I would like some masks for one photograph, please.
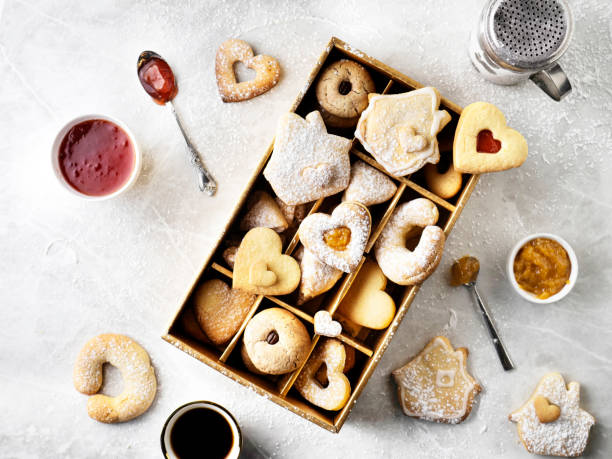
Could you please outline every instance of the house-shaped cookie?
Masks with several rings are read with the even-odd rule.
[[[264,175],[279,198],[286,204],[295,205],[310,202],[342,191],[348,186],[350,177],[350,167],[349,152],[352,140],[328,133],[319,111],[313,111],[304,119],[294,113],[288,113],[281,117],[277,127],[274,150],[264,171]]]

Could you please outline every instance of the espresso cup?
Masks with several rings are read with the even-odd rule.
[[[194,401],[181,406],[174,411],[167,419],[161,433],[161,447],[163,455],[168,459],[188,459],[205,457],[211,459],[237,459],[242,449],[242,436],[240,428],[233,416],[223,407],[215,403],[207,401]]]

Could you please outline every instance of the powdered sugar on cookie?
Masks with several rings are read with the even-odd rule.
[[[358,159],[351,167],[351,176],[349,185],[343,196],[343,201],[353,201],[358,202],[366,206],[370,206],[384,202],[392,198],[396,191],[397,187],[393,180],[381,172]]]

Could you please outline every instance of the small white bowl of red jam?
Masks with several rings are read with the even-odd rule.
[[[142,160],[140,151],[133,135],[127,126],[119,120],[105,115],[91,114],[77,117],[64,125],[57,134],[51,150],[52,167],[59,182],[70,192],[82,198],[90,200],[102,200],[114,197],[124,192],[134,184],[140,172]]]
[[[556,235],[548,233],[537,233],[526,237],[517,242],[509,254],[507,265],[507,274],[511,284],[516,292],[522,297],[528,301],[539,304],[549,304],[560,300],[568,294],[575,284],[578,274],[578,263],[576,255],[572,247],[562,238]]]

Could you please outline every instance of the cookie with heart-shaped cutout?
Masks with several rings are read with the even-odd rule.
[[[294,113],[285,113],[278,122],[273,153],[263,173],[280,199],[288,205],[302,204],[343,191],[348,185],[350,177],[350,167],[349,152],[352,140],[328,133],[319,111],[313,111],[307,115],[305,119]]]
[[[224,282],[218,279],[211,279],[200,285],[195,292],[193,297],[194,313],[201,328],[209,339],[216,345],[222,345],[229,341],[237,332],[255,300],[255,296],[240,290],[232,289]]]
[[[455,169],[460,172],[474,174],[501,171],[520,166],[527,159],[528,150],[527,141],[519,132],[507,126],[505,116],[496,106],[485,102],[478,102],[467,105],[463,110],[456,129],[453,146],[453,161]]]
[[[266,295],[282,295],[290,293],[298,286],[300,279],[300,269],[297,261],[290,256],[282,254],[282,243],[278,234],[271,229],[261,227],[250,230],[244,237],[235,256],[233,276],[233,287],[250,293]]]
[[[295,387],[304,398],[315,405],[327,410],[339,410],[346,404],[351,392],[350,383],[344,373],[346,354],[344,345],[336,339],[330,338],[320,339],[317,346],[303,368],[295,382]],[[316,378],[317,372],[325,364],[327,384],[324,388]]]
[[[314,314],[314,329],[316,334],[329,337],[336,337],[340,335],[342,331],[342,327],[340,323],[333,320],[331,314],[325,310],[321,310]]]
[[[438,219],[439,215],[438,209],[434,203],[425,198],[418,198],[402,204],[395,209],[375,244],[375,254],[377,262],[384,273],[390,280],[400,285],[414,285],[422,282],[434,272],[441,259],[445,242],[445,236],[443,231],[439,226],[434,226]],[[406,246],[407,239],[417,228],[423,228],[418,244],[414,250],[409,250]]]
[[[387,279],[377,263],[371,260],[367,260],[361,268],[349,290],[340,303],[338,311],[344,317],[359,325],[373,329],[384,329],[392,322],[396,309],[395,304],[390,295],[385,292],[385,288],[387,283]]]
[[[434,87],[425,87],[407,93],[388,95],[369,95],[370,101],[367,109],[362,113],[356,128],[355,135],[367,151],[390,173],[395,176],[403,176],[417,171],[427,163],[437,163],[439,159],[439,148],[436,136],[452,118],[446,110],[439,110],[440,95]]]
[[[301,276],[297,305],[302,305],[313,298],[330,290],[341,277],[344,272],[322,262],[308,250],[301,246],[295,253],[295,258],[300,262]]]
[[[371,228],[371,216],[368,210],[364,205],[354,202],[343,202],[334,209],[331,215],[320,213],[314,213],[305,218],[298,229],[300,240],[305,247],[322,262],[348,273],[354,271],[359,264],[369,237]]]
[[[397,185],[388,176],[371,166],[360,160],[356,160],[351,167],[351,176],[349,184],[343,195],[343,201],[351,201],[358,202],[366,206],[382,203],[392,198],[397,189]]]
[[[466,419],[471,412],[475,396],[481,391],[481,387],[469,373],[467,369],[467,360],[468,352],[466,348],[460,348],[454,349],[447,337],[437,336],[430,341],[421,352],[406,365],[393,371],[393,376],[398,387],[399,400],[405,415],[430,421],[453,424],[459,423]]]
[[[587,445],[590,429],[595,422],[594,417],[580,407],[580,385],[576,382],[571,382],[566,386],[564,379],[559,373],[548,373],[539,382],[534,392],[522,407],[510,414],[509,419],[517,424],[519,438],[530,453],[544,455],[573,457],[581,455]]]
[[[217,51],[215,62],[215,70],[218,89],[223,102],[237,102],[250,99],[266,92],[278,83],[280,76],[280,66],[277,60],[267,55],[259,55],[255,56],[250,45],[243,40],[231,39],[224,42]],[[256,72],[255,78],[249,81],[237,82],[233,66],[237,62],[241,62],[246,66]]]

